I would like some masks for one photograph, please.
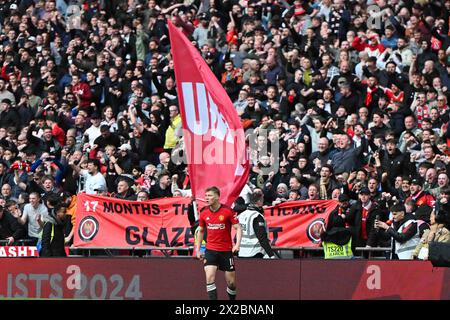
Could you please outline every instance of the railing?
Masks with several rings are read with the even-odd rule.
[[[71,254],[71,256],[96,256],[95,251],[103,252],[109,256],[117,256],[119,252],[129,251],[130,256],[139,256],[150,257],[149,253],[152,251],[160,251],[166,257],[185,257],[195,248],[191,246],[186,248],[178,247],[159,247],[153,246],[151,247],[130,247],[126,248],[122,247],[113,248],[95,247],[70,248],[71,251],[79,251],[87,253],[83,255]],[[323,258],[323,247],[272,247],[276,251],[289,251],[293,252],[293,258],[304,258],[319,257]],[[367,253],[365,257],[360,257],[370,259],[374,258],[381,259],[386,259],[386,255],[392,250],[388,247],[356,247],[355,252]],[[374,257],[373,253],[385,253],[385,255],[380,257]],[[176,251],[178,255],[172,255]],[[186,253],[186,255],[182,254],[178,254],[182,252]],[[143,251],[144,255],[141,254]]]
[[[151,246],[147,247],[107,247],[109,248],[101,247],[70,247],[68,251],[75,254],[70,254],[70,256],[99,256],[95,253],[104,253],[108,256],[119,256],[123,253],[127,251],[129,252],[129,256],[150,257],[151,255],[151,251],[159,251],[166,257],[182,257],[188,255],[173,255],[174,251],[180,252],[184,252],[188,253],[193,250],[194,246],[186,247],[164,247]],[[78,251],[84,252],[87,254],[81,254],[74,253]]]
[[[368,258],[370,259],[372,258],[372,254],[378,252],[388,254],[389,254],[390,257],[391,252],[391,248],[389,247],[356,247],[355,250],[358,251],[363,252],[367,252],[368,254]],[[380,258],[379,256],[378,258]]]
[[[25,246],[30,244],[34,241],[30,239],[19,239],[14,241],[13,244],[9,244],[12,246]],[[7,246],[8,244],[8,240],[0,240],[0,246]]]
[[[71,247],[69,249],[70,257],[76,257],[107,256],[114,257],[127,256],[152,257],[151,251],[160,251],[165,257],[178,258],[186,257],[193,251],[194,247],[165,247],[149,246],[147,247]],[[290,252],[292,256],[291,258],[312,258],[314,257],[323,258],[323,247],[273,247],[281,256],[280,252]],[[374,258],[379,259],[385,259],[391,251],[391,247],[356,247],[355,251],[363,254],[363,256],[356,255],[357,257],[370,259]],[[33,240],[27,239],[15,240],[14,245],[19,246],[25,246],[30,244]],[[4,246],[8,245],[8,240],[0,240],[0,246]],[[374,253],[384,253],[384,256],[378,256],[374,257]],[[122,254],[128,252],[127,255]]]
[[[294,256],[294,257],[305,258],[317,257],[317,254],[320,254],[321,257],[323,257],[323,247],[272,247],[276,251],[292,251]],[[391,247],[356,247],[355,250],[357,252],[361,252],[362,254],[367,253],[367,258],[370,259],[374,258],[373,255],[375,253],[383,253],[387,254],[391,252]],[[387,258],[385,257],[375,257],[380,259]]]

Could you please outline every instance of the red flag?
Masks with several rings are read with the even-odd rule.
[[[249,167],[247,159],[244,132],[238,115],[231,101],[226,92],[198,51],[176,26],[168,21],[171,46],[174,64],[179,104],[181,114],[186,153],[192,192],[196,197],[203,198],[206,187],[217,186],[221,192],[221,202],[230,205],[235,201],[247,181],[249,171]]]

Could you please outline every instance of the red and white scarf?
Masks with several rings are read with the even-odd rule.
[[[371,89],[370,87],[367,87],[367,92],[365,100],[365,106],[368,107],[369,107],[370,103],[371,103],[373,98],[372,95],[378,88],[378,86],[377,88],[376,86]]]

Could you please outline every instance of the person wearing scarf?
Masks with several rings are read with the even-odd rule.
[[[379,90],[379,88],[377,84],[377,80],[375,76],[370,76],[367,81],[367,89],[365,101],[365,106],[369,108],[370,111],[370,109],[369,107],[375,99],[374,98],[375,93]]]

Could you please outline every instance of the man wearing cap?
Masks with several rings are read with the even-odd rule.
[[[217,61],[216,60],[216,55],[213,53],[209,51],[205,54],[205,56],[204,57],[207,64],[218,80],[220,81],[221,75],[221,69]]]
[[[1,101],[0,110],[0,127],[5,128],[10,127],[14,127],[19,128],[21,123],[20,116],[16,109],[11,106],[12,105],[12,101],[10,99],[6,98]]]
[[[349,213],[350,205],[350,199],[348,195],[346,194],[340,194],[338,198],[338,206],[330,213],[326,226],[327,226],[326,230],[329,230],[335,226],[341,227],[345,227],[346,225],[346,218]]]
[[[393,218],[393,225],[391,226],[384,222],[379,220],[376,220],[375,227],[385,231],[383,236],[387,238],[392,238],[391,251],[391,259],[396,259],[407,260],[411,259],[412,253],[420,240],[418,226],[414,216],[409,213],[407,214],[403,204],[398,203],[392,206],[391,210]]]
[[[99,136],[101,136],[100,126],[101,122],[101,118],[99,114],[97,113],[93,113],[90,118],[91,124],[91,126],[84,132],[84,136],[87,137],[89,143],[92,148],[94,144],[94,142]]]
[[[136,157],[135,153],[132,152],[132,148],[130,144],[126,143],[127,144],[123,144],[117,149],[119,150],[119,154],[117,160],[117,165],[120,167],[115,169],[117,170],[119,174],[125,173],[127,174],[131,174],[133,166],[135,166],[139,165],[139,159]]]
[[[353,235],[352,242],[352,250],[356,247],[363,247],[368,246],[373,247],[377,245],[377,231],[374,227],[374,221],[378,215],[380,221],[386,221],[388,217],[387,211],[381,207],[370,198],[370,191],[367,187],[363,187],[359,193],[359,201],[350,207],[349,213],[346,216],[346,221],[349,225]]]
[[[338,207],[331,212],[326,223],[326,229],[322,230],[321,236],[322,244],[324,251],[325,259],[340,259],[351,258],[353,255],[351,247],[351,243],[352,233],[350,229],[346,227],[346,217],[349,213],[350,199],[346,194],[340,194],[338,200]]]
[[[199,48],[200,48],[207,43],[208,37],[208,20],[209,22],[208,15],[205,13],[201,13],[198,18],[199,18],[200,22],[196,29],[194,31],[192,35],[192,37],[197,43]]]
[[[417,207],[423,204],[427,204],[428,206],[433,207],[435,203],[435,200],[433,196],[424,191],[423,190],[424,180],[420,177],[412,179],[410,188],[411,194],[406,200],[412,199],[415,203]]]

